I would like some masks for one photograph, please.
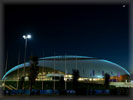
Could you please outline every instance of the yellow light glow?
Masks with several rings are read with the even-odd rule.
[[[92,81],[91,77],[89,80]]]

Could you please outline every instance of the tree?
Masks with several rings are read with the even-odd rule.
[[[73,87],[76,92],[77,93],[79,85],[78,79],[80,76],[79,75],[79,71],[77,70],[73,70]]]
[[[22,76],[19,82],[20,82],[20,89],[23,89],[24,83],[24,76]]]
[[[60,85],[61,89],[65,90],[63,89],[65,89],[64,86],[65,88],[65,83],[64,78],[62,75],[60,78]]]
[[[110,76],[108,73],[105,73],[104,76],[104,84],[107,89],[109,85],[110,80],[109,82]]]
[[[61,75],[60,80],[59,82],[60,86],[59,90],[61,95],[64,94],[65,94],[65,83],[63,75],[62,77]]]
[[[37,66],[38,62],[38,57],[34,56],[31,56],[30,59],[30,65],[29,70],[30,68],[29,72],[29,76],[30,88],[30,94],[31,96],[32,86],[35,84],[35,80],[37,76],[39,71],[39,67]]]

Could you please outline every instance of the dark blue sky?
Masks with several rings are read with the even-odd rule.
[[[24,44],[25,42],[22,36],[23,34],[30,33],[32,34],[32,39],[28,40],[27,57],[27,61],[30,54],[35,55],[39,57],[43,57],[43,48],[44,50],[45,56],[53,56],[55,51],[55,55],[64,55],[65,53],[69,55],[75,55],[95,57],[105,59],[111,61],[120,65],[127,69],[129,65],[129,37],[128,38],[129,32],[129,15],[129,11],[128,5],[124,8],[120,5],[5,5],[5,49],[9,51],[9,64],[8,64],[10,68],[17,65],[17,60],[19,49],[21,53],[21,63],[23,63]]]

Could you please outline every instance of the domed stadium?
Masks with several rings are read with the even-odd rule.
[[[107,73],[111,76],[111,78],[110,76],[111,81],[123,81],[127,80],[130,75],[130,73],[125,69],[119,65],[115,63],[105,60],[91,57],[83,56],[71,56],[65,55],[67,56],[53,56],[49,57],[39,58],[38,64],[37,66],[39,67],[39,71],[38,75],[36,79],[38,81],[52,81],[55,76],[57,81],[62,75],[64,78],[64,80],[71,81],[73,76],[73,70],[78,70],[80,76],[79,81],[102,81],[104,78],[104,74]],[[18,80],[22,77],[23,73],[24,65],[23,63],[12,68],[7,72],[5,74],[2,79],[5,80]],[[27,62],[25,64],[25,74],[28,81],[28,73],[30,70],[28,69],[31,63]]]

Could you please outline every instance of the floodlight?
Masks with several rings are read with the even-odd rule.
[[[32,35],[27,35],[27,39],[28,37],[30,40],[31,36]]]
[[[23,35],[23,38],[26,39],[26,37],[27,36]]]

